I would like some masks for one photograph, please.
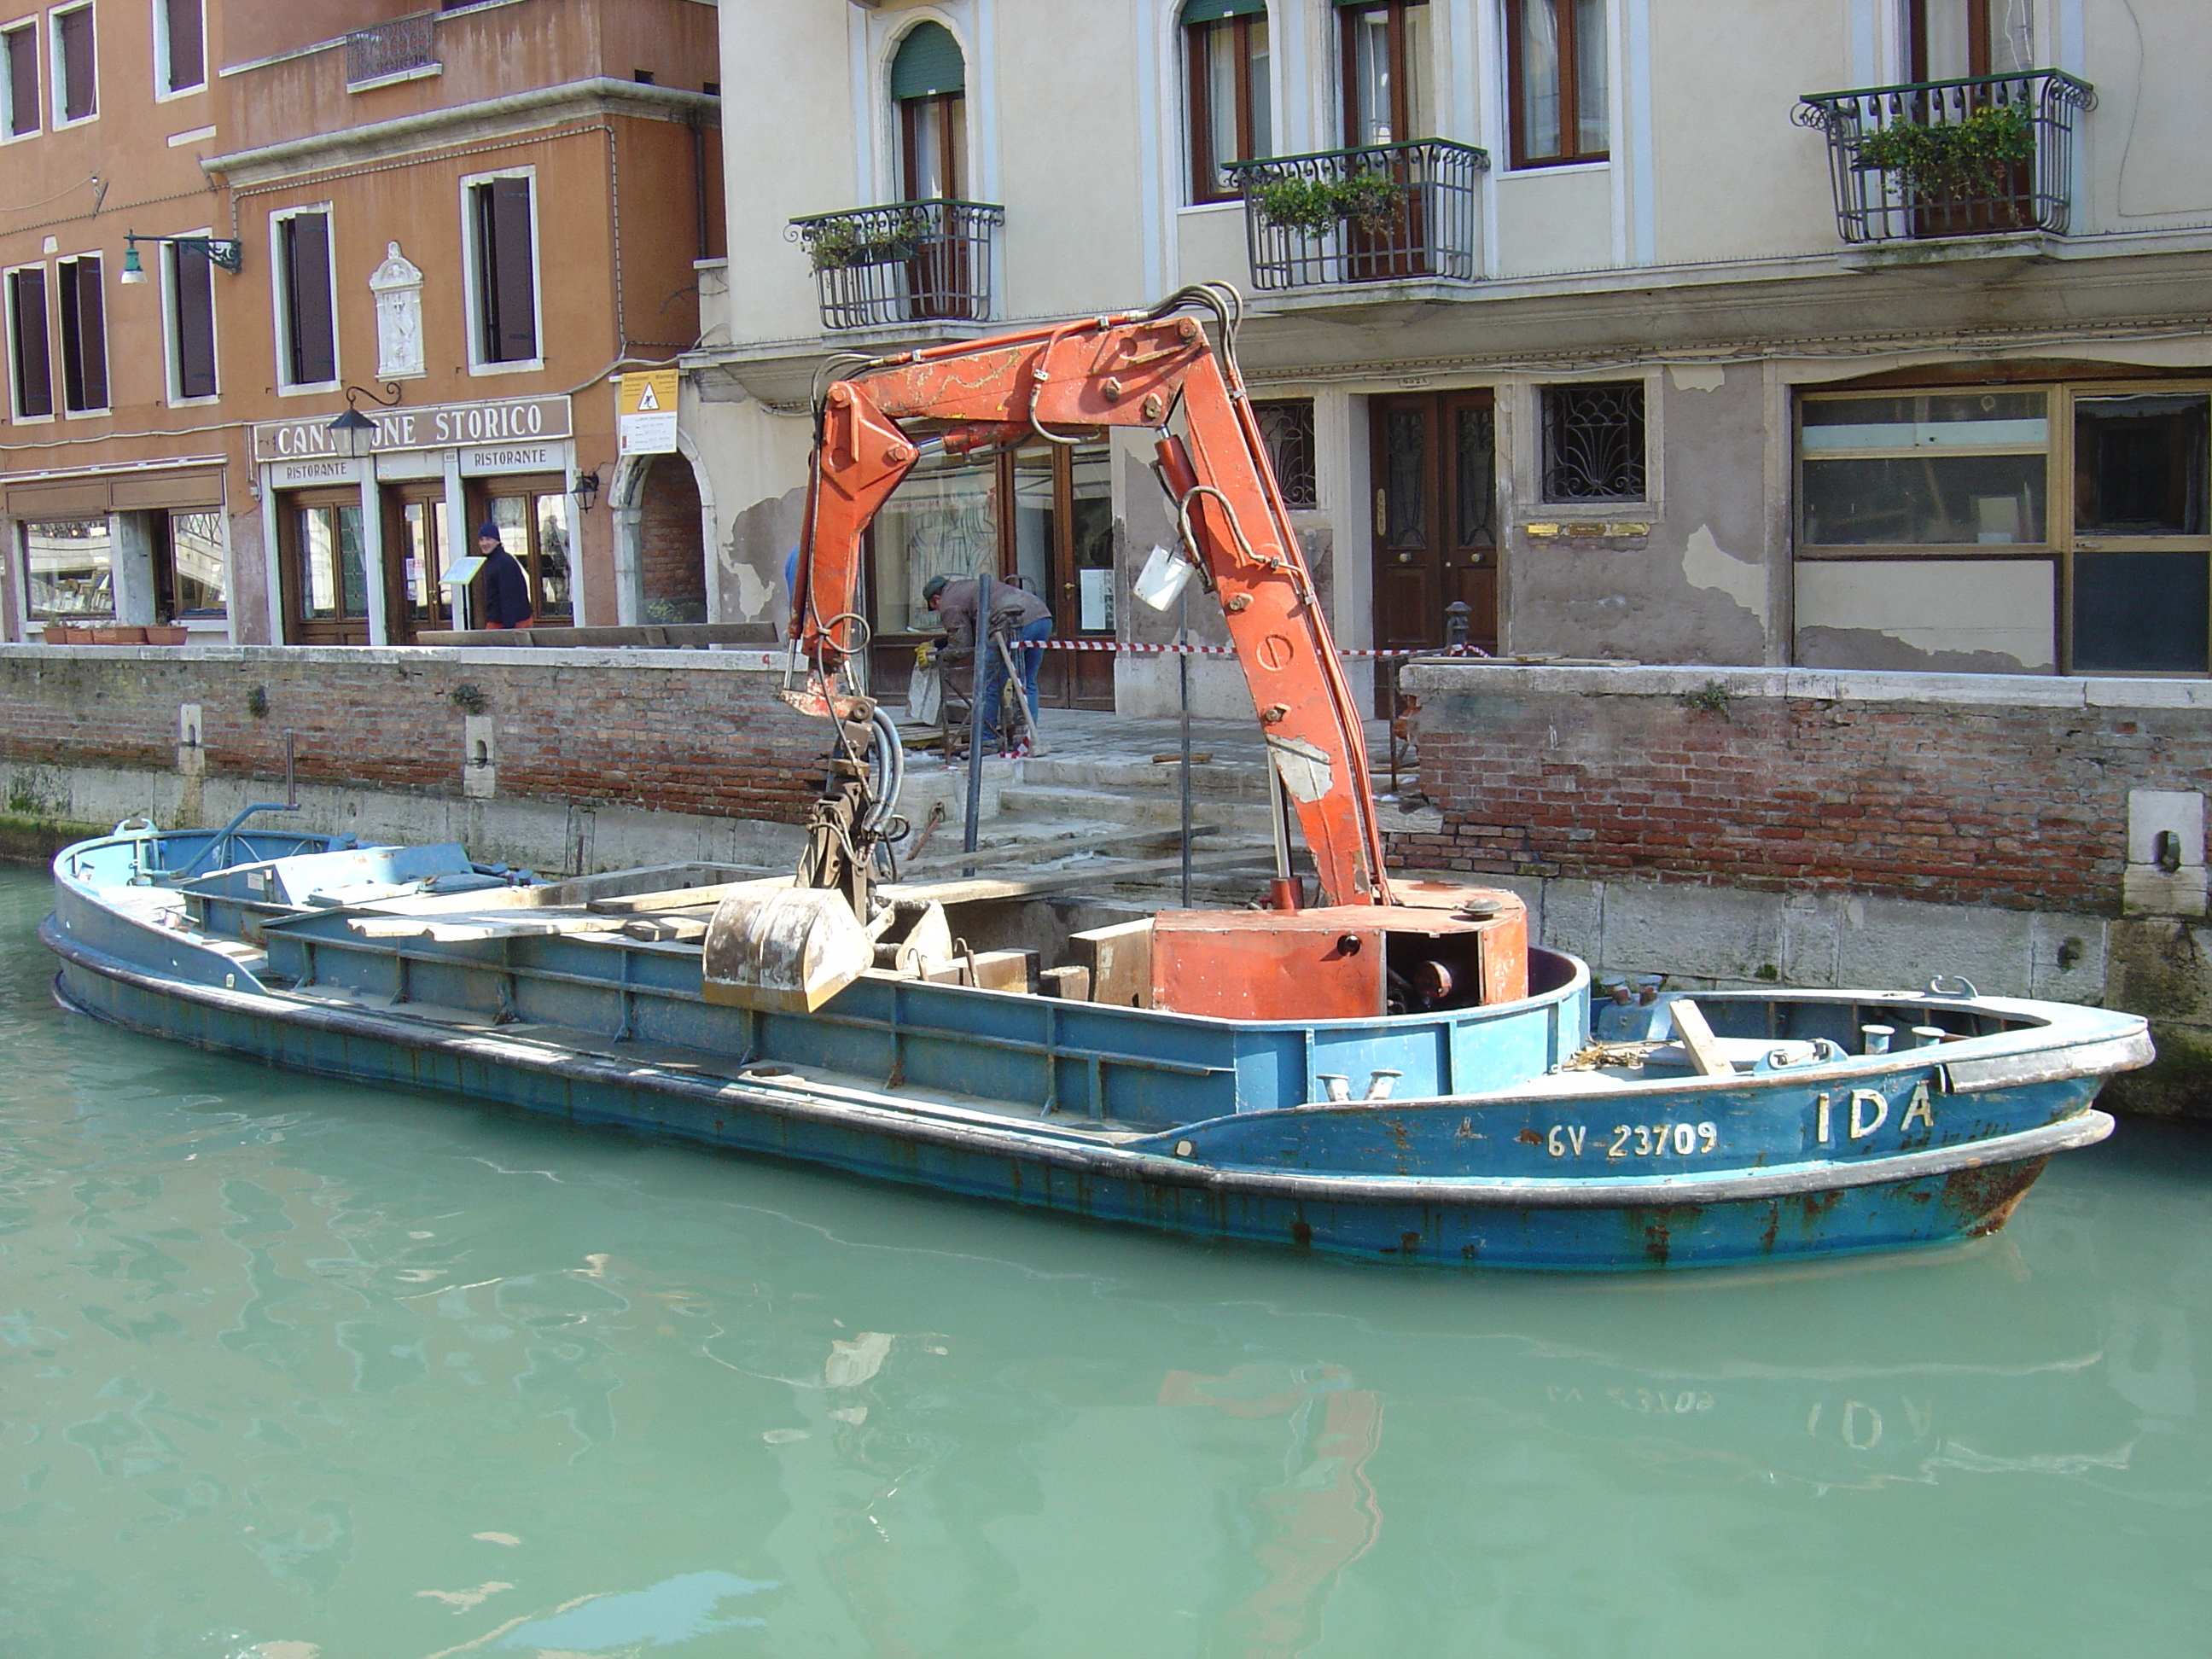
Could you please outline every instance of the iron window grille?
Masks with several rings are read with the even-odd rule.
[[[1556,503],[1644,500],[1646,489],[1644,386],[1633,381],[1547,386],[1542,389],[1543,499]]]
[[[1314,405],[1310,399],[1255,401],[1251,406],[1286,507],[1294,510],[1313,510],[1318,507],[1315,461],[1316,434]]]
[[[1803,95],[1792,115],[1796,125],[1826,135],[1839,234],[1847,244],[2029,231],[2066,235],[2070,225],[2075,117],[2096,106],[2094,87],[2061,71],[2041,70]]]
[[[831,330],[885,326],[926,319],[987,321],[991,319],[994,232],[1005,222],[1003,206],[939,198],[803,217],[791,221],[786,234],[808,253],[817,278],[823,325]]]
[[[1252,283],[1261,290],[1429,278],[1466,283],[1475,280],[1476,178],[1491,166],[1486,152],[1447,140],[1429,139],[1227,164],[1243,190]]]
[[[435,13],[422,12],[353,32],[346,35],[346,79],[349,88],[440,68],[434,37]]]

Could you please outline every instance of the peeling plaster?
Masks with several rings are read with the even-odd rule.
[[[1669,379],[1674,388],[1677,391],[1710,392],[1723,389],[1726,380],[1725,368],[1717,365],[1705,366],[1678,364],[1669,366]]]
[[[1707,525],[1700,525],[1686,539],[1682,566],[1686,580],[1694,587],[1723,592],[1755,616],[1763,616],[1767,600],[1767,574],[1762,563],[1741,559],[1721,547]]]

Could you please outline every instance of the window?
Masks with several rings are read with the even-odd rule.
[[[1606,0],[1507,0],[1510,137],[1514,166],[1531,167],[1607,160],[1608,150],[1608,81]]]
[[[557,478],[541,482],[520,480],[501,481],[497,487],[514,493],[488,495],[486,517],[501,529],[503,546],[522,564],[528,577],[530,599],[537,623],[566,624],[573,621],[574,606],[571,580],[568,517],[569,500]]]
[[[94,12],[91,4],[50,13],[52,32],[52,55],[56,125],[91,119],[97,112],[97,82],[94,48]]]
[[[2212,392],[2197,385],[2093,383],[2033,386],[1974,385],[1808,396],[1800,405],[1798,441],[1800,654],[1823,655],[1819,630],[1872,626],[1965,659],[1995,650],[2027,668],[2084,673],[2204,675],[2212,672]],[[1817,666],[1897,665],[1835,660]]]
[[[17,420],[48,418],[54,414],[48,323],[48,289],[45,267],[33,265],[6,273],[6,306],[14,412]]]
[[[204,0],[155,0],[157,90],[163,96],[199,90],[205,85]]]
[[[368,579],[362,555],[361,491],[351,489],[282,496],[277,515],[280,545],[280,576],[288,627],[288,642],[300,644],[366,644],[368,641]]]
[[[502,176],[468,184],[466,192],[473,272],[471,296],[474,325],[474,360],[478,366],[529,363],[539,357],[532,177]]]
[[[27,23],[0,32],[0,100],[5,100],[0,116],[0,138],[14,138],[33,134],[40,131],[37,37],[35,24]]]
[[[112,568],[110,521],[104,518],[52,522],[27,522],[23,526],[26,608],[29,620],[42,622],[112,621],[115,615]]]
[[[1402,143],[1434,136],[1429,101],[1429,9],[1425,0],[1381,0],[1377,3],[1339,5],[1346,147],[1360,148]]]
[[[215,511],[173,511],[156,521],[157,532],[166,526],[166,540],[158,546],[155,568],[157,614],[172,622],[191,617],[217,617],[227,613],[227,568],[222,514]]]
[[[101,258],[95,254],[59,261],[57,266],[64,408],[70,414],[106,411],[109,403]]]
[[[169,395],[172,402],[213,398],[218,393],[211,263],[204,246],[183,246],[166,240],[160,246],[163,266],[165,322],[169,347]]]
[[[1318,507],[1315,464],[1315,407],[1310,399],[1255,401],[1251,405],[1286,506],[1294,510],[1310,510]]]
[[[2035,67],[2031,0],[1908,0],[1906,21],[1909,78],[1915,82],[2025,73]]]
[[[956,40],[939,24],[923,21],[904,37],[891,64],[889,91],[899,114],[902,200],[962,199],[965,191],[964,59]]]
[[[287,390],[330,386],[338,381],[329,211],[323,208],[276,216],[274,240],[277,252],[274,274],[276,283],[280,379]]]
[[[1542,389],[1543,500],[1556,503],[1643,500],[1646,487],[1644,388],[1640,381],[1548,386]]]
[[[1192,201],[1200,203],[1237,198],[1241,193],[1233,177],[1223,171],[1223,163],[1266,156],[1273,154],[1269,71],[1268,21],[1264,0],[1188,0],[1182,11],[1189,85],[1189,131]]]

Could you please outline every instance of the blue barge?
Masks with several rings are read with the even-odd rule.
[[[1920,992],[1705,992],[1595,1002],[1582,962],[1531,946],[1527,995],[1503,1003],[1352,1019],[1276,1021],[1181,1014],[873,969],[810,1012],[726,1006],[702,994],[704,916],[735,884],[684,885],[648,871],[539,884],[477,868],[459,845],[362,848],[323,836],[125,827],[60,854],[43,939],[62,961],[56,991],[68,1006],[134,1030],[327,1076],[452,1091],[548,1115],[832,1167],[871,1177],[1186,1234],[1391,1260],[1560,1270],[1683,1267],[1883,1249],[1972,1237],[2000,1227],[2052,1154],[2103,1139],[2113,1123],[2092,1104],[2105,1077],[2153,1058],[2141,1018],[2092,1008],[1994,997],[1939,979]],[[957,900],[945,907],[963,941],[1053,942],[1050,905]]]

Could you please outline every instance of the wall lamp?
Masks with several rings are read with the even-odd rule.
[[[580,472],[575,476],[571,492],[578,501],[580,510],[588,513],[596,502],[602,487],[599,471],[595,468],[587,472]]]
[[[379,406],[389,407],[399,402],[400,392],[397,384],[387,382],[385,389],[388,396],[380,398],[371,390],[349,385],[344,388],[348,408],[327,425],[334,452],[354,460],[367,458],[374,452],[378,429],[374,421],[359,412],[356,399],[364,396]]]
[[[228,272],[237,274],[242,267],[243,245],[240,240],[194,236],[175,237],[154,236],[140,237],[134,233],[126,233],[126,251],[118,280],[124,285],[137,285],[145,282],[146,277],[137,245],[142,241],[160,245],[165,243],[185,252],[198,252]]]

